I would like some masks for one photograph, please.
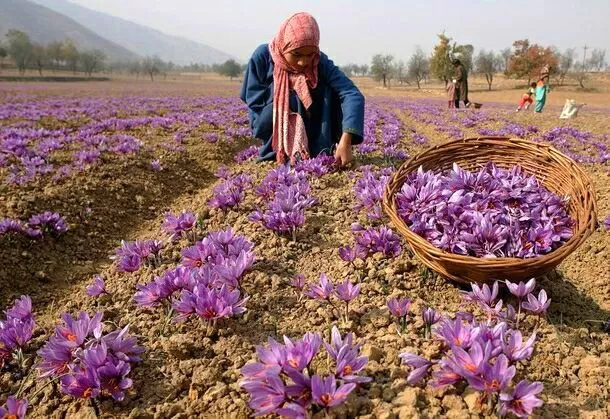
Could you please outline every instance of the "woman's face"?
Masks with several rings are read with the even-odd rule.
[[[318,52],[318,48],[311,46],[306,46],[304,47],[298,48],[288,52],[284,55],[286,60],[291,66],[296,68],[302,71],[310,67],[315,56]]]

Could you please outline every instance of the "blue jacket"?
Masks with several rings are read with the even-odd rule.
[[[298,112],[302,117],[305,125],[309,143],[309,152],[312,157],[323,153],[330,154],[344,131],[353,134],[352,144],[358,144],[362,142],[364,126],[364,97],[353,83],[324,53],[320,53],[320,61],[318,67],[318,85],[311,92],[313,102],[308,112],[305,108],[294,91],[290,91],[290,107],[293,112]],[[273,101],[273,71],[274,65],[267,44],[263,44],[255,50],[248,64],[240,96],[249,108],[250,124],[253,136],[264,141],[259,151],[260,156],[259,160],[275,160],[275,153],[272,148],[273,119],[272,115]]]

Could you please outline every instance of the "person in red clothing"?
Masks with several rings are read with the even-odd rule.
[[[527,110],[532,103],[533,103],[533,98],[531,97],[535,94],[536,90],[536,83],[532,82],[526,93],[524,93],[516,110],[516,112],[518,112],[522,109],[523,109]]]

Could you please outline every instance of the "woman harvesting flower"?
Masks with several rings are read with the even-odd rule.
[[[319,28],[315,19],[307,13],[302,12],[293,15],[284,22],[276,36],[269,45],[264,44],[257,48],[248,64],[240,97],[247,104],[253,136],[265,142],[259,150],[259,160],[277,160],[280,164],[288,160],[293,164],[302,159],[331,153],[333,149],[336,162],[345,166],[353,160],[352,145],[361,143],[364,129],[364,97],[352,82],[319,48]]]

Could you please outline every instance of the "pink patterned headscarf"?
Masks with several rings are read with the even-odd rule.
[[[272,145],[277,157],[277,161],[283,163],[287,156],[293,163],[296,154],[300,153],[303,158],[309,158],[308,141],[304,124],[299,114],[290,112],[289,101],[289,95],[290,89],[294,90],[307,110],[313,104],[310,90],[316,87],[318,82],[319,45],[320,36],[318,24],[310,14],[303,12],[292,15],[284,22],[276,36],[268,46],[274,63],[273,122],[273,130]],[[285,54],[296,49],[307,46],[318,48],[310,68],[303,70],[291,66],[285,58]]]

